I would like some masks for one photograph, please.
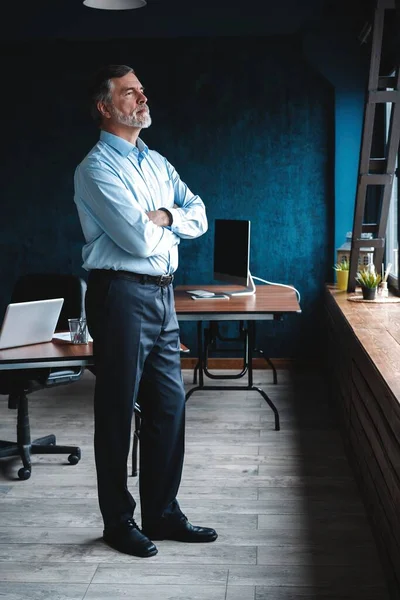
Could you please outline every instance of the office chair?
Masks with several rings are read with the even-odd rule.
[[[73,465],[77,464],[81,457],[80,448],[75,446],[64,446],[56,445],[56,437],[52,434],[35,440],[31,442],[28,407],[28,395],[42,389],[72,383],[80,379],[84,371],[84,367],[71,367],[43,368],[34,369],[22,369],[0,372],[0,393],[9,395],[8,408],[17,410],[17,442],[0,441],[0,457],[20,456],[23,464],[18,473],[19,478],[23,480],[29,479],[31,475],[31,454],[69,454],[68,459],[69,463]],[[21,276],[16,282],[11,297],[11,303],[63,297],[64,301],[60,316],[55,331],[68,331],[68,319],[85,316],[84,301],[86,290],[86,282],[80,277],[70,274],[35,273]]]
[[[131,476],[136,477],[138,473],[138,454],[140,433],[141,421],[141,415],[140,398],[142,394],[151,393],[151,390],[147,391],[146,382],[142,381],[139,389],[138,398],[134,406],[134,429],[132,443],[132,465]],[[180,353],[187,353],[191,350],[182,343],[180,345]]]

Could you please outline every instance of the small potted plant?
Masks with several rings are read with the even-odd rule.
[[[339,290],[346,291],[348,286],[349,270],[349,263],[346,257],[340,263],[336,263],[333,267],[336,273],[336,277],[337,287]]]
[[[358,271],[355,279],[361,287],[364,300],[374,300],[376,296],[376,291],[381,281],[381,275],[377,273],[374,268],[368,267],[365,269]]]

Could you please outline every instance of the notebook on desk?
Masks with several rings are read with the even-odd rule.
[[[10,348],[51,341],[59,318],[64,299],[62,298],[50,299],[17,303],[12,303],[7,306],[0,333],[0,349]]]

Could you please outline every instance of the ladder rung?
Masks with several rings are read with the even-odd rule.
[[[386,166],[386,158],[371,158],[369,162],[369,172],[382,174],[385,172]]]
[[[370,90],[368,97],[368,102],[372,104],[381,103],[395,103],[400,101],[400,90],[390,90],[382,91]]]
[[[360,174],[360,180],[367,185],[388,185],[392,183],[393,178],[393,174]]]
[[[385,239],[383,238],[375,238],[373,239],[355,239],[352,244],[354,248],[358,249],[367,247],[370,248],[380,248],[384,247]]]
[[[380,76],[379,78],[379,82],[378,87],[381,89],[395,89],[396,85],[396,78],[393,76]]]
[[[379,224],[377,223],[363,223],[362,226],[362,232],[365,233],[374,233],[377,231]]]

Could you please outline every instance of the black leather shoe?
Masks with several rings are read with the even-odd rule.
[[[215,530],[211,528],[195,526],[191,524],[184,515],[180,519],[168,518],[163,519],[158,525],[152,525],[148,527],[143,527],[143,534],[153,540],[171,540],[192,543],[199,543],[212,542],[216,540],[218,536]]]
[[[142,533],[136,523],[133,519],[130,519],[111,529],[106,528],[103,532],[103,538],[106,543],[113,548],[123,553],[139,557],[150,557],[155,555],[158,551],[156,547],[151,540]]]

